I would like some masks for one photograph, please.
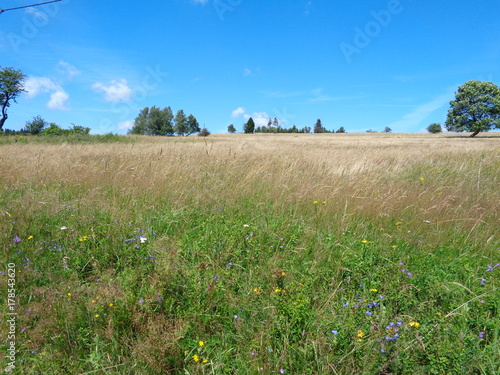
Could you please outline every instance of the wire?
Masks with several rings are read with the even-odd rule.
[[[42,5],[56,2],[63,1],[61,0],[51,0],[53,1],[48,1],[46,2],[29,5],[17,7],[5,9],[0,8],[0,14],[6,11],[21,9],[26,8]]]

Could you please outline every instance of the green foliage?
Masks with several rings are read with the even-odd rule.
[[[0,132],[3,128],[4,124],[8,117],[7,108],[11,106],[11,101],[16,102],[16,99],[19,94],[25,91],[23,84],[26,76],[21,70],[15,69],[12,67],[0,67],[0,107],[1,111],[0,126]]]
[[[443,132],[442,131],[442,126],[438,123],[431,123],[427,128],[427,130],[428,132],[434,134]]]
[[[174,134],[173,123],[173,115],[170,107],[166,107],[162,109],[153,106],[152,108],[146,107],[142,109],[134,121],[134,124],[129,134],[162,136],[170,136]]]
[[[201,136],[206,137],[210,135],[211,134],[210,131],[209,132],[207,128],[203,128],[203,130],[202,128],[198,135]]]
[[[188,133],[188,124],[186,116],[181,108],[177,113],[174,120],[175,123],[174,130],[176,134],[182,136]]]
[[[472,132],[471,138],[475,136],[480,132],[486,132],[492,129],[500,128],[500,88],[491,82],[471,80],[466,82],[458,88],[455,100],[450,101],[450,108],[447,115],[445,126],[447,130],[458,132]]]
[[[196,118],[191,114],[190,114],[187,119],[187,129],[186,134],[188,135],[200,132],[200,127],[198,122]],[[207,134],[208,135],[211,133]]]
[[[316,133],[323,133],[327,130],[323,127],[321,120],[319,119],[317,119],[316,123],[313,130],[315,134]]]
[[[244,133],[246,134],[250,134],[254,133],[255,127],[255,123],[251,116],[245,124],[244,127]]]
[[[47,122],[40,116],[36,116],[31,120],[26,122],[25,128],[21,131],[27,132],[33,135],[39,134],[47,125]]]
[[[385,127],[384,131],[383,132],[387,133],[391,133],[392,131],[393,130],[389,127]]]
[[[228,127],[227,131],[230,133],[235,133],[236,131],[236,129],[233,124],[230,124]]]
[[[335,132],[338,133],[346,133],[346,132],[344,128],[345,127],[341,127]]]

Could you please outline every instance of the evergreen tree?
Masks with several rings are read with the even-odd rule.
[[[200,127],[198,122],[196,118],[191,114],[190,114],[187,119],[187,135],[188,135],[200,132]]]
[[[236,131],[236,129],[233,124],[230,124],[228,127],[228,132],[231,133],[235,133]]]
[[[325,132],[325,128],[323,127],[320,119],[317,119],[316,123],[314,127],[314,133],[321,133]]]
[[[174,130],[176,134],[183,136],[184,135],[188,132],[188,124],[187,119],[182,109],[180,109],[177,113],[174,120],[175,122]]]
[[[244,127],[244,131],[247,135],[248,134],[254,133],[255,128],[255,124],[254,121],[251,116],[245,124]]]

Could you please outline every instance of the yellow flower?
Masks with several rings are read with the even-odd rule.
[[[257,287],[258,288],[254,288],[253,291],[255,293],[258,295],[261,293],[261,289]]]
[[[96,303],[96,300],[93,300],[90,302],[95,303]]]
[[[358,330],[357,333],[356,337],[360,338],[360,339],[364,337],[365,335],[363,331],[362,330]]]
[[[82,242],[89,240],[88,239],[88,237],[86,236],[84,236],[80,238],[79,241]]]
[[[397,245],[393,245],[390,247],[395,248],[397,247]]]
[[[373,242],[371,241],[369,241],[365,239],[364,238],[361,242],[364,244],[369,244]]]
[[[325,204],[328,202],[324,201],[321,203]]]
[[[200,347],[204,346],[206,344],[202,341],[198,341],[200,342],[198,343]]]
[[[195,355],[192,356],[192,357],[195,362],[199,362],[199,356],[195,354]]]
[[[420,323],[413,321],[412,321],[408,324],[411,326],[417,328],[420,326]]]
[[[109,307],[112,307],[113,305],[113,303],[109,303]]]
[[[368,291],[376,293],[379,291],[377,289],[373,288]]]
[[[31,234],[27,239],[29,240],[34,238]]]
[[[318,204],[318,201],[313,201],[313,204]]]
[[[424,181],[426,179],[422,177],[419,178],[420,181]]]
[[[394,224],[397,226],[402,225],[402,222],[399,221]]]
[[[208,363],[208,359],[204,359],[203,362],[204,363]]]
[[[68,296],[72,296],[72,294],[71,293],[67,293]]]
[[[275,288],[274,292],[275,290],[275,293],[277,293],[281,292],[281,289],[279,288]]]
[[[442,313],[440,312],[437,313],[438,316],[442,316]]]
[[[184,354],[187,355],[188,353],[187,349],[185,352],[184,350]]]
[[[99,314],[95,314],[95,318],[98,318],[99,316]]]

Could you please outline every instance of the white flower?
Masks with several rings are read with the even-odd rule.
[[[147,240],[147,238],[142,236],[140,238],[139,236],[140,243],[145,243]]]
[[[68,229],[67,228],[66,226],[63,226],[59,229],[64,230]]]
[[[246,224],[244,225],[242,226],[244,227],[248,227],[250,226]]]

